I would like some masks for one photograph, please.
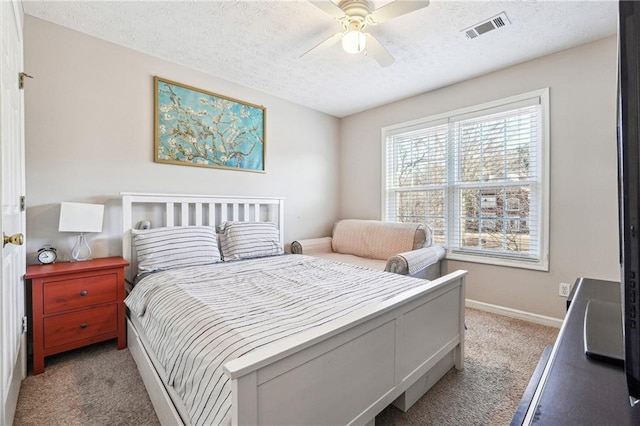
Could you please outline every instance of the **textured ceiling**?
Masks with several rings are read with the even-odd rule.
[[[395,58],[395,64],[383,69],[369,57],[344,53],[339,44],[312,57],[298,58],[304,52],[340,30],[340,24],[306,0],[276,1],[115,1],[97,2],[25,1],[25,13],[96,37],[196,69],[207,73],[341,118],[374,107],[448,85],[518,63],[615,34],[617,23],[617,1],[456,1],[432,0],[428,7],[394,19],[369,29]],[[471,40],[467,39],[462,30],[493,17],[504,11],[512,24]],[[376,8],[390,1],[373,1]]]

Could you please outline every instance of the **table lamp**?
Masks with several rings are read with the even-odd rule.
[[[72,250],[71,254],[74,261],[83,261],[91,258],[91,249],[88,244],[84,235],[87,232],[101,232],[103,223],[104,205],[79,203],[63,202],[62,201],[60,211],[59,232],[79,232],[76,243]]]

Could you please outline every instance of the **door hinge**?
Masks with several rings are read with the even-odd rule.
[[[20,199],[20,211],[25,211],[26,205],[26,200],[25,196],[21,196]]]
[[[33,78],[33,76],[29,75],[24,72],[20,72],[19,75],[19,89],[23,89],[24,87],[24,81],[25,77],[28,78]]]
[[[22,319],[22,333],[27,333],[28,325],[27,316],[24,316]]]

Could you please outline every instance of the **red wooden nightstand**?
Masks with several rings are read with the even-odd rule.
[[[29,265],[25,276],[26,280],[31,280],[33,328],[33,375],[44,372],[44,357],[109,339],[118,338],[118,349],[126,348],[125,310],[124,301],[124,269],[129,263],[121,257],[108,257],[78,262],[65,262],[43,265]]]

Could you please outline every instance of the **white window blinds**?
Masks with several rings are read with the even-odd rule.
[[[386,209],[385,215],[387,220],[400,222],[419,222],[429,224],[433,232],[434,242],[442,245],[444,241],[445,219],[445,204],[447,187],[448,159],[448,124],[434,124],[415,130],[390,136],[387,142],[387,167],[386,176],[387,180]]]
[[[438,117],[384,129],[385,161],[384,173],[385,179],[383,216],[390,221],[427,223],[432,229],[435,243],[445,246],[449,257],[482,262],[491,259],[487,263],[510,264],[541,269],[546,269],[546,216],[542,213],[546,206],[546,179],[544,175],[545,136],[546,94],[545,90],[542,94],[530,94]]]

